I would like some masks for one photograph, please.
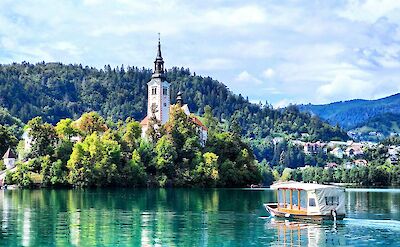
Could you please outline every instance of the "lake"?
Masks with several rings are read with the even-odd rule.
[[[279,221],[270,218],[263,208],[262,203],[275,201],[275,192],[267,189],[137,189],[51,190],[14,190],[0,191],[0,211],[1,223],[0,246],[400,246],[400,189],[348,189],[346,193],[347,201],[346,205],[347,215],[344,220],[335,224],[317,224]]]

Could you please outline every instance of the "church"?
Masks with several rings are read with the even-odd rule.
[[[171,104],[170,101],[171,97],[170,90],[170,83],[166,79],[164,67],[164,61],[162,57],[161,50],[161,44],[159,38],[158,45],[157,55],[154,64],[154,69],[151,80],[147,83],[148,87],[148,91],[147,95],[148,99],[147,111],[147,115],[140,123],[142,130],[142,137],[145,137],[150,124],[149,120],[153,113],[156,117],[163,125],[169,120]],[[191,114],[188,105],[183,103],[182,97],[182,93],[178,91],[176,103],[180,105],[182,110],[189,118],[189,120],[196,124],[202,145],[206,144],[207,138],[207,134],[208,130],[206,126],[193,114]]]

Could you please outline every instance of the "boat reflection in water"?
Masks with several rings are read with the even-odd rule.
[[[340,228],[344,225],[332,224],[321,224],[277,219],[278,218],[270,218],[265,225],[266,231],[276,231],[276,241],[270,245],[273,246],[307,246],[311,247],[330,246],[342,246],[346,245],[346,241],[344,236],[340,232]]]

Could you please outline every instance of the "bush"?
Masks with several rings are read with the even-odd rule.
[[[5,170],[6,168],[6,167],[3,160],[0,160],[0,170]]]

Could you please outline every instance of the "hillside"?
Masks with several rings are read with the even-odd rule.
[[[400,133],[400,114],[387,113],[383,113],[369,119],[365,122],[360,124],[350,131],[355,133],[360,137],[355,139],[367,140],[380,141],[386,137],[391,135],[391,133]]]
[[[6,65],[0,65],[0,105],[8,110],[10,114],[26,122],[36,116],[42,116],[44,120],[53,124],[57,123],[60,119],[69,117],[75,119],[83,113],[90,111],[96,111],[106,118],[116,120],[131,117],[140,121],[146,115],[147,95],[147,83],[151,77],[151,70],[143,68],[131,67],[112,68],[106,65],[103,70],[80,65],[66,65],[59,63],[44,63],[34,64],[27,63]],[[192,112],[202,115],[206,105],[211,106],[214,116],[226,123],[229,127],[233,121],[239,124],[242,130],[242,135],[250,140],[260,140],[277,136],[300,138],[305,132],[308,140],[348,139],[346,133],[321,121],[318,117],[312,117],[308,114],[299,112],[298,108],[293,106],[278,111],[267,105],[253,104],[240,95],[235,95],[223,84],[209,77],[204,77],[193,74],[187,69],[173,68],[167,72],[167,78],[171,83],[172,104],[174,103],[176,94],[179,90],[183,92],[183,99],[189,106]]]
[[[365,123],[369,121],[370,119],[375,118],[375,126],[380,119],[384,120],[384,118],[378,118],[379,116],[387,113],[400,114],[400,93],[377,100],[359,100],[361,99],[333,103],[324,105],[300,105],[299,107],[301,111],[308,112],[316,115],[334,125],[338,124],[342,127],[348,130],[361,127]]]

